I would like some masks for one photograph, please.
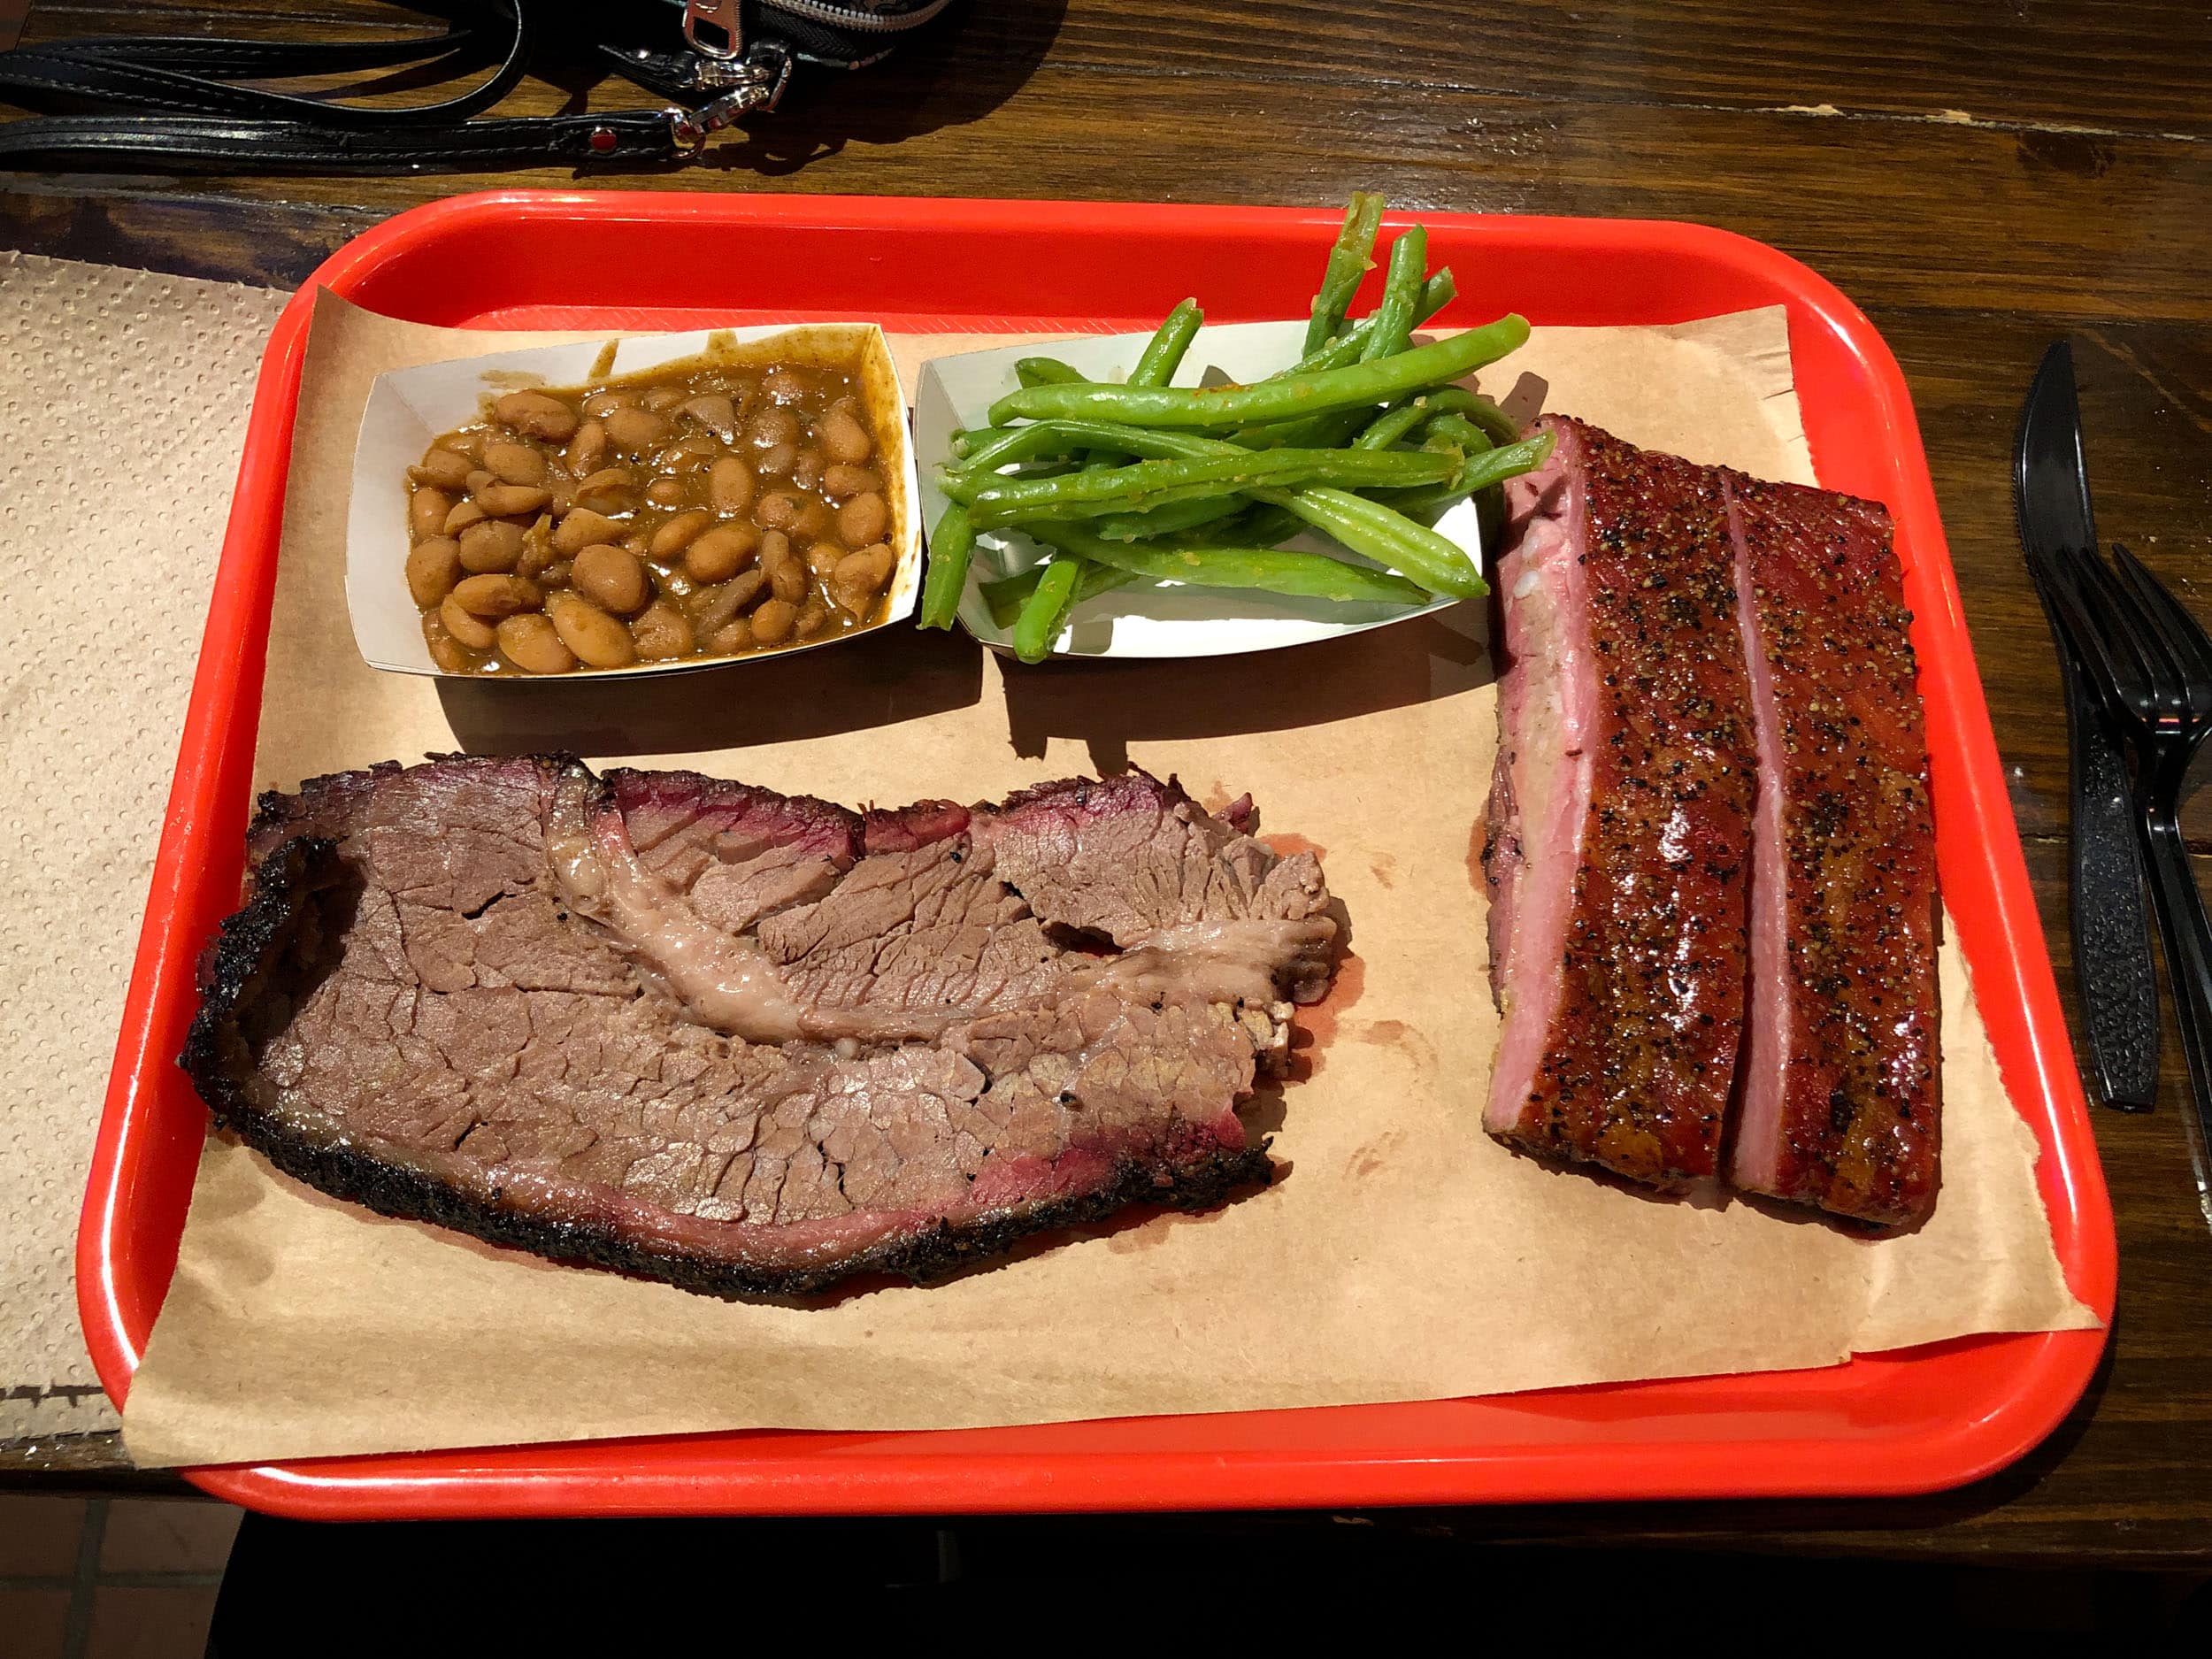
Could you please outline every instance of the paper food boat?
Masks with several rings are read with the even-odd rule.
[[[378,669],[451,679],[481,678],[442,671],[433,660],[403,571],[409,549],[406,474],[436,436],[478,420],[486,398],[531,387],[566,388],[618,380],[690,358],[715,365],[780,361],[843,369],[856,375],[878,444],[896,557],[886,608],[878,622],[818,641],[735,657],[677,658],[606,670],[582,668],[557,676],[516,676],[520,683],[597,678],[631,678],[735,666],[841,643],[910,618],[920,589],[921,545],[914,459],[908,438],[904,394],[881,329],[872,324],[846,324],[743,327],[536,347],[425,365],[379,375],[368,397],[357,444],[348,518],[347,600],[356,641],[365,659]]]
[[[1133,586],[1101,594],[1075,607],[1053,648],[1056,656],[1139,658],[1188,657],[1259,651],[1363,632],[1445,609],[1457,601],[1440,599],[1421,609],[1313,600],[1245,590],[1178,586]],[[934,526],[948,504],[935,480],[957,432],[987,426],[990,405],[1019,385],[1013,365],[1023,357],[1049,354],[1097,381],[1124,381],[1151,335],[1131,334],[995,349],[936,358],[925,365],[916,393],[915,434],[925,523]],[[1201,330],[1173,381],[1187,386],[1260,380],[1297,360],[1303,351],[1304,322],[1233,324]],[[1019,573],[1044,557],[1047,550],[1015,529],[980,532],[959,611],[962,626],[989,648],[1011,651],[1011,628],[995,624],[980,585]],[[1436,522],[1435,528],[1481,564],[1479,516],[1471,502],[1462,502]],[[1285,546],[1341,553],[1326,540],[1302,537]]]

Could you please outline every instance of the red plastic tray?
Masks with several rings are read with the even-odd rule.
[[[300,365],[315,283],[380,312],[445,326],[691,328],[718,322],[872,317],[893,329],[987,331],[1147,328],[1187,293],[1201,293],[1217,322],[1299,315],[1337,216],[1319,211],[876,198],[511,192],[458,197],[405,212],[329,258],[278,324],[261,373],[80,1232],[79,1294],[89,1348],[109,1394],[120,1404],[172,1274],[206,1113],[174,1063],[194,1008],[193,958],[237,893],[265,641]],[[254,1508],[315,1517],[1066,1510],[1915,1493],[1969,1482],[2021,1455],[2058,1424],[2093,1373],[2101,1331],[1965,1339],[1814,1370],[1376,1407],[1119,1420],[989,1431],[865,1433],[763,1432],[392,1455],[190,1471],[204,1489]],[[1862,314],[1823,278],[1767,246],[1688,224],[1425,214],[1433,259],[1453,265],[1465,291],[1442,321],[1480,320],[1511,308],[1551,324],[1663,323],[1776,303],[1786,305],[1803,415],[1822,481],[1892,506],[1927,696],[1941,881],[2006,1079],[2042,1146],[2039,1177],[2059,1256],[2075,1294],[2108,1320],[2116,1278],[2112,1219],[1907,389],[1889,350]]]

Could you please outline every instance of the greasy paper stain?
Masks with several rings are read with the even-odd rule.
[[[1359,1001],[1364,987],[1366,964],[1356,955],[1348,952],[1341,959],[1328,994],[1320,1002],[1297,1010],[1292,1036],[1290,1080],[1303,1081],[1319,1070],[1325,1051],[1337,1034],[1341,1016]]]
[[[1388,1162],[1403,1141],[1402,1132],[1388,1130],[1354,1150],[1349,1164],[1350,1173],[1354,1179],[1363,1179],[1373,1175]]]
[[[1370,1045],[1401,1049],[1418,1069],[1433,1071],[1438,1060],[1434,1046],[1421,1031],[1402,1020],[1386,1018],[1349,1025],[1345,1029],[1352,1040]]]
[[[1485,817],[1477,818],[1471,828],[1465,865],[1471,883],[1478,893],[1486,893],[1486,875],[1484,861],[1484,856],[1488,838],[1488,822],[1486,812]]]

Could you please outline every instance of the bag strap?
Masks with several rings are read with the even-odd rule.
[[[118,113],[51,113],[0,126],[0,155],[15,164],[99,157],[178,169],[209,164],[260,169],[494,166],[559,161],[665,161],[704,141],[705,130],[683,110],[469,120],[505,96],[522,77],[536,37],[531,0],[447,0],[444,9],[469,18],[433,36],[358,42],[295,42],[166,37],[78,39],[0,51],[0,96],[38,111],[121,111]],[[408,108],[367,108],[235,84],[240,79],[339,73],[496,55],[497,65],[482,83],[441,103]]]
[[[222,171],[396,171],[443,168],[472,170],[557,163],[667,161],[697,144],[679,130],[680,111],[630,111],[595,117],[559,116],[449,122],[401,130],[365,130],[313,122],[175,115],[58,116],[0,124],[0,164],[12,167],[73,161],[129,160],[134,167],[188,172],[220,162]]]

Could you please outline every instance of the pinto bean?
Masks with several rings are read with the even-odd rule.
[[[560,519],[551,533],[551,542],[556,550],[572,557],[586,546],[619,541],[623,530],[614,520],[595,511],[580,507]]]
[[[543,603],[542,592],[534,581],[510,574],[486,573],[464,579],[454,589],[450,598],[472,616],[496,619],[521,611],[539,610]]]
[[[634,622],[631,628],[639,657],[649,660],[664,660],[689,655],[695,648],[695,635],[691,621],[677,605],[662,599],[649,606]]]
[[[507,572],[516,570],[526,547],[526,533],[515,525],[498,519],[486,519],[465,528],[457,542],[460,565],[471,573]]]
[[[869,458],[875,446],[865,425],[847,408],[833,407],[817,425],[817,435],[826,457],[832,462],[855,466]]]
[[[409,526],[411,534],[416,540],[443,534],[445,522],[455,504],[452,497],[442,489],[433,486],[423,486],[415,489],[409,498]]]
[[[603,668],[627,666],[637,659],[636,646],[628,627],[572,591],[552,595],[548,612],[561,642],[588,665]]]
[[[567,448],[564,458],[568,471],[575,477],[581,478],[599,470],[604,464],[610,446],[605,428],[598,419],[589,419],[581,424]]]
[[[450,593],[441,603],[438,618],[447,634],[462,646],[472,650],[491,649],[495,641],[492,625],[472,613]]]
[[[649,556],[657,559],[666,560],[679,554],[715,523],[714,515],[702,509],[680,513],[664,522],[652,534],[649,547]]]
[[[728,580],[756,558],[763,539],[758,532],[745,524],[726,524],[706,531],[689,544],[683,553],[683,569],[693,580],[703,584]]]
[[[653,595],[653,585],[639,558],[624,548],[602,544],[583,549],[572,561],[571,580],[574,588],[612,614],[626,614],[641,609]]]
[[[845,503],[837,511],[838,534],[849,548],[858,549],[866,548],[882,539],[888,526],[889,517],[887,503],[880,494],[868,492],[856,496]]]
[[[410,477],[418,482],[430,484],[449,492],[457,491],[465,488],[469,472],[474,469],[470,458],[449,448],[433,446],[419,465],[410,470]]]
[[[617,449],[634,455],[648,452],[664,441],[668,430],[668,421],[660,414],[644,407],[613,410],[601,419],[609,440]]]
[[[460,580],[459,544],[449,538],[436,536],[419,541],[411,549],[406,561],[406,577],[412,599],[419,608],[426,611],[437,606]]]
[[[708,472],[708,500],[717,512],[733,516],[744,513],[752,504],[756,491],[754,470],[742,458],[733,456],[713,462]]]
[[[695,595],[694,624],[700,636],[710,636],[722,628],[761,596],[767,589],[767,576],[757,567],[744,572],[727,582],[703,589]]]
[[[551,620],[542,614],[526,613],[509,617],[499,622],[495,631],[498,649],[517,666],[533,674],[565,674],[576,666],[577,658],[561,640]]]
[[[762,646],[772,646],[781,644],[790,638],[797,619],[798,611],[795,605],[780,598],[772,598],[761,603],[749,619],[754,643]]]
[[[493,407],[494,419],[501,425],[523,434],[554,442],[565,442],[576,432],[580,420],[575,411],[557,397],[538,391],[518,391],[499,398]]]
[[[515,486],[536,486],[544,482],[548,469],[547,458],[541,451],[526,444],[511,442],[488,443],[483,453],[484,466],[504,483]]]

